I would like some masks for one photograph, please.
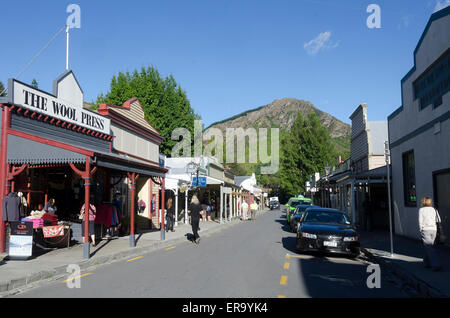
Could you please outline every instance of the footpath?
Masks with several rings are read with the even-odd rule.
[[[403,283],[414,290],[420,297],[429,298],[446,298],[450,297],[450,247],[439,245],[437,251],[440,261],[443,267],[441,271],[434,272],[430,269],[425,267],[423,263],[424,249],[421,241],[398,236],[394,236],[393,240],[394,252],[394,257],[390,257],[391,246],[389,232],[379,231],[373,232],[360,232],[360,240],[363,253],[372,261],[379,264],[382,270],[387,269],[391,271],[402,280]]]
[[[6,254],[0,255],[0,297],[14,293],[14,290],[27,288],[45,280],[49,281],[65,277],[69,275],[67,271],[68,265],[75,264],[79,266],[82,272],[93,269],[94,267],[114,262],[147,254],[152,252],[170,247],[174,245],[189,241],[192,235],[192,229],[190,225],[178,222],[178,226],[174,228],[175,232],[165,232],[165,240],[161,240],[161,235],[160,231],[156,231],[136,234],[136,247],[132,248],[129,245],[129,236],[99,241],[95,247],[90,247],[91,256],[89,260],[83,259],[83,248],[82,244],[74,245],[67,248],[57,249],[36,253],[33,252],[33,257],[27,260],[9,260]],[[199,235],[203,238],[206,234],[226,229],[238,223],[243,222],[238,217],[229,221],[225,221],[222,224],[217,221],[201,221]],[[267,211],[258,212],[263,214]]]

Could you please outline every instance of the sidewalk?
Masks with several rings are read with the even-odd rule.
[[[434,272],[430,269],[425,268],[423,264],[424,249],[421,241],[398,236],[394,236],[393,242],[394,250],[394,258],[389,257],[391,248],[389,232],[378,231],[372,232],[360,232],[360,240],[363,253],[381,266],[392,270],[403,282],[411,287],[422,297],[450,297],[450,247],[446,246],[439,246],[437,251],[443,268],[440,272]]]
[[[34,255],[28,260],[12,260],[4,259],[5,255],[0,255],[0,297],[7,294],[17,288],[25,287],[43,280],[55,279],[69,275],[66,268],[70,264],[76,264],[80,266],[82,272],[92,267],[142,255],[188,241],[188,235],[192,235],[192,229],[190,225],[179,222],[174,232],[165,232],[165,241],[161,241],[160,235],[160,231],[136,234],[136,248],[129,248],[129,236],[99,242],[96,247],[90,247],[91,257],[89,260],[83,259],[82,254],[83,247],[82,244],[67,248],[51,250],[40,255]],[[201,229],[199,233],[201,237],[209,233],[225,229],[241,222],[238,218],[221,224],[217,221],[213,221],[209,222],[201,221],[200,226]]]

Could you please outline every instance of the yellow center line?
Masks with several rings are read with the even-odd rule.
[[[285,262],[284,265],[284,269],[288,270],[290,266],[290,263],[289,262]]]
[[[287,285],[288,276],[284,275],[282,277],[281,275],[280,285]]]
[[[207,238],[211,237],[211,234],[207,234],[206,237]]]
[[[140,256],[132,259],[126,260],[129,262],[143,258],[143,256]]]
[[[92,274],[93,273],[87,273],[82,275],[74,277],[73,277],[62,282],[62,283],[66,283],[70,281],[74,281],[73,280],[81,278]]]
[[[168,251],[172,249],[176,248],[176,246],[172,246],[172,247],[167,248],[164,250]]]
[[[277,298],[286,298],[286,296],[284,295],[278,295]]]

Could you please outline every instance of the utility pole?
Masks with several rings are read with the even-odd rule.
[[[394,257],[393,244],[393,236],[392,217],[391,196],[390,172],[390,155],[389,142],[385,140],[385,160],[387,168],[387,178],[388,196],[389,214],[390,234],[390,239],[391,251],[390,255],[392,259]]]

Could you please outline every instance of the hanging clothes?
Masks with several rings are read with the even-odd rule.
[[[12,192],[7,195],[7,196],[3,198],[2,203],[2,209],[3,213],[2,217],[5,222],[19,221],[20,219],[21,198],[20,198],[16,192]]]

